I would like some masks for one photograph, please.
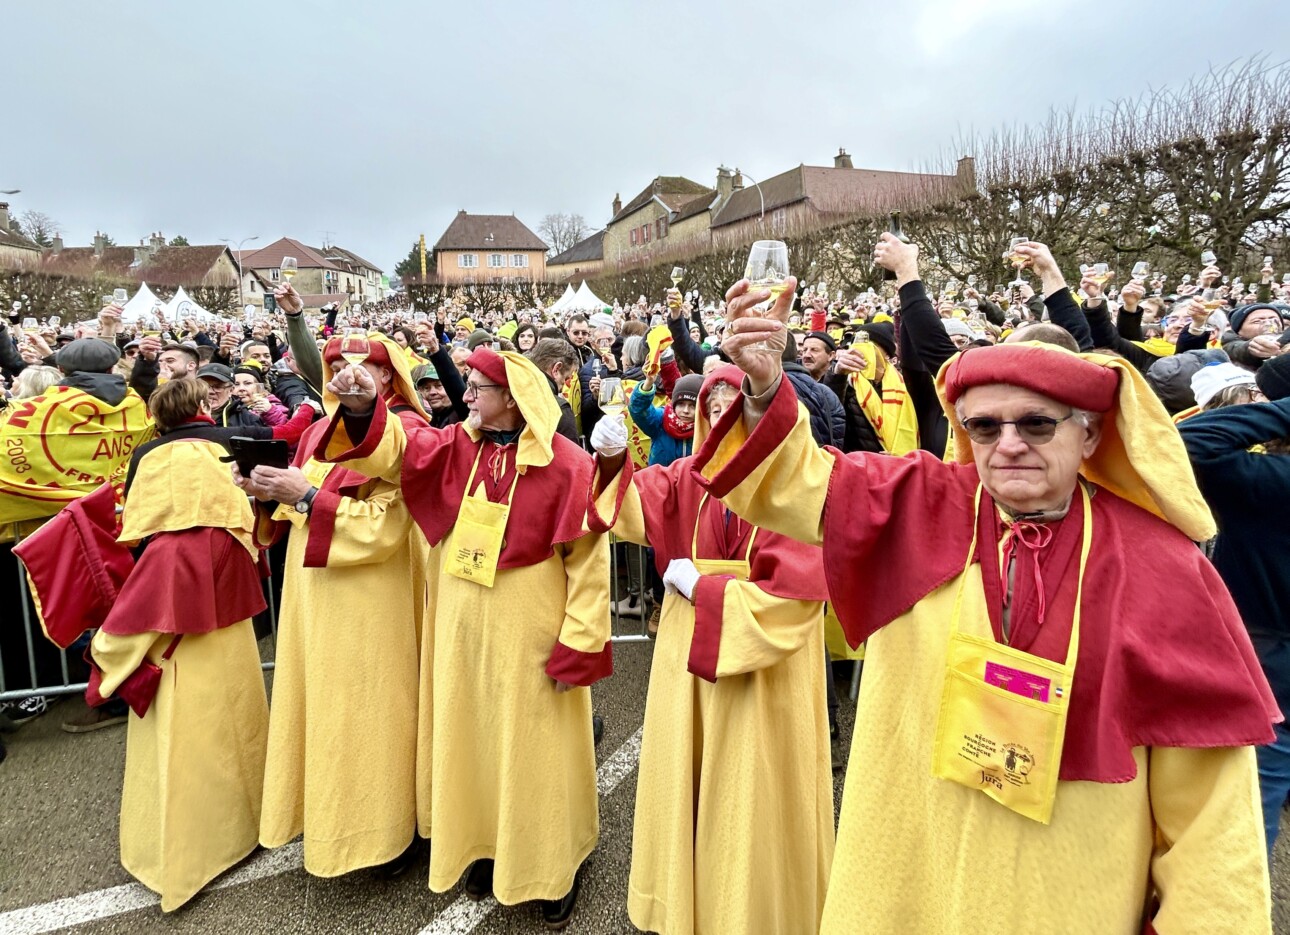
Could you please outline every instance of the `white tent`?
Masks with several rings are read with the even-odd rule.
[[[579,289],[569,304],[561,307],[560,312],[574,312],[597,313],[602,312],[609,306],[592,292],[584,280],[581,284]]]
[[[571,301],[575,301],[576,295],[571,285],[567,285],[565,291],[560,298],[551,306],[546,311],[553,313],[559,313],[565,311]]]
[[[150,290],[146,283],[142,283],[140,289],[129,300],[124,307],[121,318],[123,322],[133,323],[144,317],[151,315],[156,308],[165,306],[160,299]]]
[[[193,318],[197,319],[208,317],[209,313],[192,299],[181,286],[173,298],[164,306],[164,313],[168,321],[182,323],[185,318]]]

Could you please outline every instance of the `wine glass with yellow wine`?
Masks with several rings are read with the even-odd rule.
[[[751,248],[744,275],[750,284],[749,291],[769,290],[770,298],[754,307],[763,318],[786,289],[789,270],[788,249],[784,242],[767,240],[755,242]],[[765,340],[748,346],[750,350],[771,350]]]
[[[680,283],[683,281],[686,271],[683,267],[676,266],[671,269],[670,279],[674,288],[679,288]]]
[[[370,345],[365,328],[359,327],[347,327],[341,340],[340,354],[343,359],[353,367],[361,366],[368,358],[370,354]],[[345,395],[359,395],[361,391],[356,384]]]
[[[599,406],[603,413],[614,416],[622,416],[626,409],[626,400],[621,378],[606,377],[601,380],[599,392]]]
[[[298,262],[297,258],[290,256],[283,256],[280,266],[281,276],[289,285],[298,272]]]

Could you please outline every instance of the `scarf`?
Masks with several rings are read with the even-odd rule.
[[[680,440],[689,440],[693,438],[694,432],[694,422],[682,423],[676,415],[673,405],[669,404],[665,408],[663,415],[663,426],[665,431],[670,437]]]

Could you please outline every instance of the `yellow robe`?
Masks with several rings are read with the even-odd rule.
[[[838,832],[838,845],[820,932],[827,933],[911,933],[948,935],[985,930],[1004,933],[1058,932],[1139,935],[1151,898],[1161,901],[1153,921],[1157,934],[1257,935],[1270,932],[1271,903],[1253,748],[1134,748],[1137,776],[1127,783],[1059,782],[1050,826],[1017,815],[974,790],[933,777],[931,763],[956,577],[870,637]],[[749,521],[809,543],[819,544],[833,456],[814,445],[805,413],[799,406],[798,421],[786,439],[725,498],[729,506]],[[969,568],[962,625],[965,632],[991,636],[977,564]],[[741,424],[724,441],[713,464],[720,466],[745,435]]]
[[[421,706],[421,757],[430,759],[429,811],[423,801],[418,804],[422,832],[433,831],[429,885],[435,893],[449,890],[474,860],[495,858],[493,892],[499,902],[508,905],[530,900],[562,898],[571,889],[576,871],[598,841],[598,808],[590,690],[582,686],[560,694],[544,670],[557,641],[579,652],[601,652],[611,635],[608,607],[609,556],[607,536],[588,534],[571,542],[556,544],[554,554],[533,566],[498,570],[491,590],[442,572],[443,548],[434,548],[430,587],[435,611],[422,646],[430,657],[430,702]],[[407,437],[398,419],[386,419],[384,435],[370,456],[343,462],[349,469],[398,484]],[[410,477],[403,482],[434,484],[436,479]],[[333,455],[348,443],[333,438]],[[457,426],[423,432],[462,432]],[[510,523],[523,522],[523,516],[511,515]]]
[[[797,935],[818,929],[834,847],[832,779],[822,656],[822,603],[778,599],[749,582],[730,582],[726,587],[715,684],[689,673],[688,660],[695,629],[694,605],[677,594],[666,595],[652,662],[638,780],[628,898],[629,917],[637,929],[667,935],[742,933]],[[630,485],[612,532],[623,539],[648,546],[638,489]],[[611,515],[617,480],[597,500],[601,516]]]
[[[253,626],[249,619],[209,633],[185,635],[168,661],[161,659],[173,636],[149,632],[118,637],[99,631],[92,640],[92,655],[103,672],[101,694],[108,695],[147,658],[163,668],[162,683],[144,719],[129,713],[121,813],[121,861],[129,873],[160,896],[163,911],[178,909],[215,877],[250,854],[257,846],[269,715]]]
[[[424,538],[412,523],[397,485],[373,480],[355,497],[340,497],[326,567],[304,567],[309,520],[289,506],[278,507],[273,519],[291,522],[279,625],[260,841],[265,847],[279,847],[303,833],[305,870],[328,878],[395,859],[413,840],[416,821],[416,744],[418,689],[418,646],[424,608]],[[330,466],[310,460],[302,469],[315,486],[322,484]]]

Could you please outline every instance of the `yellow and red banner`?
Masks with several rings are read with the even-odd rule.
[[[89,493],[106,482],[121,482],[133,451],[156,434],[144,400],[132,391],[115,407],[77,388],[53,387],[40,397],[13,400],[0,427],[0,525],[52,516],[68,503]]]

